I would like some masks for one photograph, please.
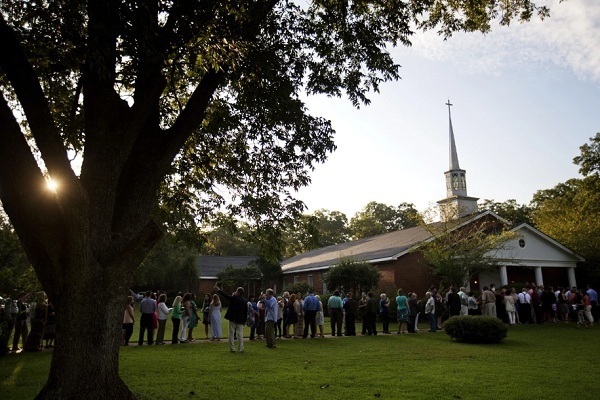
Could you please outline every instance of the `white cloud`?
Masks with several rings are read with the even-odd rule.
[[[538,69],[545,64],[570,68],[579,79],[600,82],[600,2],[588,0],[569,0],[561,3],[557,0],[548,1],[551,8],[551,18],[541,21],[534,17],[530,22],[522,24],[515,23],[508,27],[495,26],[490,34],[484,35],[476,33],[464,34],[458,33],[446,42],[434,32],[418,33],[413,38],[413,50],[427,59],[451,62],[463,68],[493,75],[497,75],[508,69],[516,67],[522,68],[528,66]]]

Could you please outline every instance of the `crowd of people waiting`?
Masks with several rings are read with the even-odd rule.
[[[165,293],[147,291],[140,299],[139,309],[141,314],[139,325],[139,332],[138,345],[142,346],[146,335],[148,344],[164,345],[166,322],[170,314],[173,325],[171,344],[187,343],[195,341],[194,336],[194,330],[201,322],[204,326],[204,333],[208,339],[218,341],[222,337],[221,318],[221,304],[220,297],[216,294],[212,295],[206,294],[200,308],[197,302],[195,293],[178,293],[170,307],[166,306],[167,297]],[[132,291],[132,296],[128,296],[123,317],[123,333],[122,344],[128,346],[132,335],[135,318],[133,305],[136,295]],[[154,335],[156,331],[156,339]]]
[[[132,292],[125,304],[122,329],[122,344],[126,346],[130,343],[135,321],[134,304],[138,299],[140,313],[138,346],[144,345],[144,335],[148,344],[164,345],[166,322],[170,315],[172,322],[171,344],[194,342],[194,330],[202,323],[206,340],[220,341],[223,336],[221,320],[222,296],[230,303],[225,316],[229,321],[229,342],[231,352],[235,351],[234,341],[238,341],[237,351],[243,351],[243,327],[250,327],[249,340],[265,339],[268,347],[275,348],[274,339],[287,338],[301,339],[311,337],[324,337],[325,309],[329,313],[332,336],[356,336],[356,323],[362,322],[361,335],[377,335],[377,314],[382,325],[382,334],[391,334],[390,322],[394,319],[390,299],[384,292],[378,298],[371,292],[364,293],[357,301],[351,292],[344,294],[335,290],[325,303],[310,289],[305,297],[300,293],[285,292],[276,297],[271,288],[257,297],[251,294],[247,300],[243,297],[244,291],[241,287],[230,295],[216,286],[217,294],[205,294],[200,307],[194,293],[178,293],[169,308],[166,293],[147,291],[143,296]],[[398,290],[395,299],[396,308],[397,334],[417,333],[419,316],[423,314],[427,318],[430,333],[443,328],[443,320],[456,315],[480,315],[496,317],[508,324],[522,324],[567,322],[585,322],[591,325],[597,320],[599,311],[597,293],[590,284],[586,289],[545,287],[528,283],[518,291],[513,288],[496,289],[495,285],[484,286],[479,295],[452,287],[443,295],[433,288],[426,292],[424,300],[419,300],[417,293]],[[53,348],[55,336],[56,312],[43,292],[23,295],[6,303],[2,309],[6,316],[2,320],[11,325],[8,333],[13,333],[12,353],[22,351],[18,346],[20,340],[26,352]]]
[[[575,287],[569,289],[562,287],[556,288],[533,284],[527,284],[518,291],[514,288],[508,288],[496,289],[495,284],[483,287],[482,293],[478,297],[472,292],[466,293],[463,286],[459,291],[451,287],[444,297],[432,290],[426,293],[427,302],[425,312],[430,322],[430,332],[442,328],[442,319],[444,315],[448,317],[456,315],[480,315],[496,317],[509,325],[522,324],[536,324],[564,322],[573,322],[586,323],[592,326],[600,311],[597,301],[597,293],[591,285],[587,285],[587,289],[579,289]]]
[[[221,305],[219,295],[226,297],[231,304],[225,317],[229,320],[230,330],[229,338],[231,351],[235,351],[234,340],[242,335],[244,325],[250,328],[249,341],[266,338],[268,347],[275,347],[272,339],[287,338],[300,339],[310,337],[324,337],[325,311],[330,316],[331,336],[356,336],[356,323],[362,322],[361,335],[377,335],[377,315],[381,324],[383,334],[391,334],[390,324],[394,319],[390,299],[384,292],[377,298],[372,292],[364,293],[357,301],[351,292],[344,294],[335,290],[325,303],[310,289],[305,297],[300,293],[285,292],[276,297],[271,289],[257,297],[251,294],[247,301],[243,296],[243,288],[238,288],[231,296],[216,287],[220,294],[206,295],[201,310],[207,340],[210,332],[212,340],[220,340],[222,334],[220,317]],[[484,287],[479,295],[452,287],[443,295],[433,287],[425,293],[425,300],[420,300],[417,293],[398,290],[395,298],[396,310],[397,334],[417,333],[419,316],[424,315],[429,325],[429,333],[443,329],[443,320],[456,315],[479,315],[496,317],[508,324],[547,323],[576,321],[582,314],[591,325],[597,318],[594,314],[598,312],[596,291],[589,284],[587,290],[545,287],[529,283],[518,292],[513,288],[496,289],[494,284]],[[163,294],[154,302],[152,293],[148,292],[140,305],[142,316],[139,344],[143,342],[144,329],[149,332],[148,343],[152,345],[152,330],[158,327],[157,344],[164,344],[164,321],[172,311],[173,328],[172,344],[193,341],[192,332],[200,319],[193,294],[178,295],[170,308],[165,307]],[[128,307],[125,316],[126,321],[131,311]],[[129,339],[130,333],[125,335],[125,345]],[[124,325],[124,330],[131,332],[131,328]],[[238,346],[238,351],[243,348],[243,343]]]
[[[54,347],[54,343],[56,330],[56,311],[44,292],[34,292],[32,293],[23,293],[15,295],[13,299],[3,299],[0,309],[0,317],[2,342],[2,354],[9,352],[17,353],[23,350],[29,352],[41,351],[43,348],[50,349]],[[11,333],[13,338],[12,343],[12,347],[7,347]],[[19,348],[20,343],[23,347]]]

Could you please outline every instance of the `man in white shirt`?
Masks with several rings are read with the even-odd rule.
[[[522,288],[522,292],[518,295],[519,301],[519,305],[518,309],[519,315],[519,320],[521,324],[530,323],[531,321],[531,297],[528,292],[526,288]]]
[[[437,329],[437,324],[435,312],[435,301],[431,293],[432,292],[427,292],[426,295],[427,301],[425,307],[425,313],[429,322],[430,326],[430,328],[429,332],[431,332],[435,333]]]

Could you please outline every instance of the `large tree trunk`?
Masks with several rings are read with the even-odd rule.
[[[120,270],[113,275],[97,265],[82,265],[73,271],[78,274],[80,279],[69,279],[65,285],[61,285],[61,291],[56,302],[57,316],[57,337],[48,380],[36,399],[132,399],[133,395],[119,376],[119,350],[123,312],[126,299],[124,272]]]

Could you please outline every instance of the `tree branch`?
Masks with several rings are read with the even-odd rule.
[[[144,134],[139,136],[120,176],[117,192],[117,198],[115,211],[112,222],[113,232],[116,232],[126,240],[129,235],[142,228],[139,224],[149,220],[151,212],[156,205],[156,201],[142,201],[149,198],[156,199],[160,185],[170,169],[173,160],[193,131],[199,127],[203,120],[208,102],[223,78],[222,73],[211,72],[207,74],[194,93],[184,112],[186,116],[179,124],[176,129],[170,129],[166,132],[157,127],[148,126],[144,130]]]
[[[106,267],[105,270],[108,273],[120,274],[120,278],[112,281],[122,282],[130,279],[131,270],[131,266],[137,266],[141,263],[157,241],[163,236],[163,232],[160,226],[154,220],[150,220],[138,233],[135,237],[128,241],[126,246],[118,253],[113,255],[114,259],[109,259],[105,260],[99,259],[99,262]]]
[[[14,90],[25,113],[32,134],[40,151],[51,176],[64,182],[69,181],[71,185],[76,185],[77,179],[71,168],[66,151],[49,109],[48,104],[33,68],[27,59],[15,33],[7,24],[4,17],[0,14],[0,59],[0,66],[8,78]]]
[[[0,95],[0,168],[0,199],[6,212],[10,219],[30,260],[42,282],[46,284],[45,289],[52,289],[59,273],[58,268],[59,251],[63,239],[61,233],[61,214],[56,201],[50,191],[46,189],[45,180],[12,112],[4,97]]]
[[[113,217],[113,231],[121,233],[132,232],[140,228],[132,226],[132,221],[146,221],[155,203],[144,203],[139,200],[147,197],[156,198],[162,180],[168,174],[173,161],[186,141],[203,123],[208,105],[217,88],[225,82],[228,65],[224,65],[218,70],[210,68],[204,75],[171,128],[163,132],[151,118],[139,134],[119,179],[119,183],[115,213]],[[270,0],[259,4],[250,12],[251,16],[247,23],[243,23],[239,32],[239,39],[243,41],[252,41],[260,31],[259,27],[279,0]],[[162,40],[166,40],[169,35],[168,31],[164,31]],[[166,24],[175,29],[177,22]],[[181,3],[176,3],[174,7],[178,7]],[[164,49],[163,54],[170,50]],[[149,171],[148,165],[153,166]]]

